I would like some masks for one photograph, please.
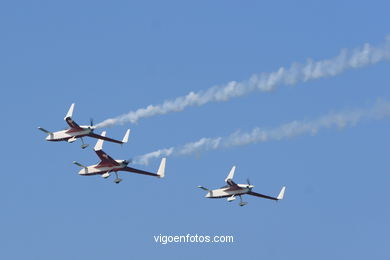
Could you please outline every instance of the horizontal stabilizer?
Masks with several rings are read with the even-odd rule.
[[[73,102],[69,109],[64,119],[65,121],[66,119],[67,118],[71,118],[72,117],[75,104]]]
[[[229,173],[229,174],[225,180],[226,183],[228,180],[232,180],[233,178],[236,167],[237,166],[233,166],[230,172]]]
[[[124,139],[123,137],[122,143],[127,143],[128,141],[129,136],[130,132],[130,129],[128,129],[125,134]]]
[[[197,186],[197,187],[206,191],[210,191],[210,190],[202,186]]]
[[[278,200],[282,200],[283,199],[286,187],[284,186],[283,186],[278,196],[277,197]]]
[[[82,168],[87,168],[87,167],[81,164],[76,161],[75,161],[72,163]]]
[[[102,150],[104,140],[102,139],[98,139],[98,140],[94,148],[95,152],[96,151]],[[103,131],[101,134],[101,136],[105,137],[106,133],[106,131]]]
[[[53,133],[41,127],[38,127],[38,129],[48,134],[52,134]]]
[[[164,178],[165,174],[165,168],[166,162],[166,158],[162,158],[157,174],[160,178]]]

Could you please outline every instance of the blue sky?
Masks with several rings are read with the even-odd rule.
[[[85,164],[97,163],[97,158],[91,148],[82,151],[78,144],[48,143],[37,127],[41,126],[51,130],[64,129],[63,117],[71,103],[76,102],[74,117],[81,125],[93,117],[96,122],[142,107],[233,80],[244,80],[254,73],[270,72],[294,62],[304,62],[308,57],[318,60],[334,57],[341,49],[361,46],[366,42],[379,45],[389,33],[388,1],[357,2],[353,1],[297,1],[290,3],[250,1],[138,1],[117,1],[113,3],[105,1],[9,1],[0,3],[0,71],[2,126],[2,176],[0,184],[0,259],[109,259],[185,257],[189,259],[209,258],[264,257],[268,259],[389,259],[389,224],[390,210],[388,206],[390,119],[364,122],[352,128],[323,130],[316,135],[207,152],[196,156],[168,157],[165,180],[123,173],[123,182],[119,185],[99,177],[83,177],[76,175],[79,169],[70,163],[75,160]],[[108,135],[121,138],[128,127],[132,129],[129,143],[122,147],[106,142],[104,151],[119,159],[125,159],[172,145],[178,145],[204,137],[223,136],[240,129],[245,131],[257,126],[273,127],[293,120],[312,119],[332,111],[365,106],[380,98],[390,100],[389,62],[383,62],[372,66],[348,71],[337,76],[281,88],[271,93],[254,93],[222,103],[212,103],[199,107],[191,107],[182,112],[142,119],[139,123],[107,128]],[[276,195],[282,185],[287,185],[286,199],[278,203],[253,197],[245,198],[249,203],[245,208],[222,200],[208,200],[196,186],[221,187],[232,165],[237,165],[235,180],[242,183],[249,177],[257,192]],[[153,235],[184,235],[189,234],[234,235],[235,244],[155,244]],[[153,171],[158,167],[158,160],[142,168]]]

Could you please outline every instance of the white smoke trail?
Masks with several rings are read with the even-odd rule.
[[[377,46],[373,46],[367,43],[362,47],[351,50],[343,49],[338,56],[327,60],[315,61],[308,59],[305,64],[294,63],[288,68],[281,67],[276,71],[269,73],[255,74],[251,76],[249,80],[245,80],[240,82],[232,81],[224,85],[212,87],[204,91],[195,92],[191,92],[185,96],[178,97],[175,99],[166,101],[161,104],[147,106],[117,117],[108,119],[96,125],[96,127],[106,127],[129,122],[134,123],[143,118],[175,112],[181,111],[190,106],[200,106],[210,102],[217,102],[226,101],[232,98],[244,95],[256,90],[265,92],[274,90],[278,85],[293,85],[299,82],[304,82],[320,78],[334,76],[339,74],[348,69],[358,68],[390,59],[390,36],[387,36],[384,44]]]
[[[349,126],[354,126],[358,123],[363,120],[381,119],[390,115],[390,102],[379,100],[372,107],[339,112],[326,115],[310,121],[294,121],[287,123],[275,128],[254,128],[252,131],[244,133],[238,131],[227,137],[203,138],[195,142],[188,143],[182,146],[172,147],[166,149],[162,149],[136,157],[134,161],[137,164],[148,164],[150,160],[158,157],[174,155],[188,155],[205,151],[245,145],[270,141],[276,141],[291,138],[302,135],[309,134],[314,135],[321,129],[334,127],[343,128]]]

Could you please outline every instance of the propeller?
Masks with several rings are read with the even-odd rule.
[[[253,190],[251,189],[255,186],[251,185],[249,178],[247,180],[247,185],[248,183],[247,188],[251,190]]]
[[[93,132],[94,128],[94,122],[93,118],[90,118],[90,125],[89,130],[90,128]]]
[[[126,165],[129,165],[127,164],[132,163],[132,159],[131,158],[126,160],[125,160],[122,162]]]

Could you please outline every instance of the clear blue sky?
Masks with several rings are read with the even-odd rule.
[[[230,81],[247,79],[252,73],[269,72],[295,61],[303,62],[308,58],[321,59],[336,56],[341,48],[353,48],[367,42],[379,45],[389,33],[389,1],[225,1],[2,1],[0,5],[0,74],[2,123],[0,201],[0,259],[147,259],[157,258],[216,259],[252,258],[281,259],[390,259],[389,239],[390,120],[371,121],[343,130],[331,129],[322,131],[318,135],[204,153],[200,156],[168,157],[166,176],[164,180],[123,173],[123,182],[119,185],[99,177],[83,177],[76,175],[79,169],[70,163],[74,160],[87,164],[97,163],[97,158],[91,148],[81,150],[79,144],[51,143],[44,141],[45,135],[36,129],[39,125],[50,130],[64,129],[63,118],[70,104],[75,101],[75,120],[86,124],[91,116],[98,122],[125,112]],[[226,135],[238,129],[249,130],[256,126],[277,126],[288,121],[315,118],[330,111],[366,105],[380,97],[390,100],[390,63],[385,62],[370,67],[348,71],[339,76],[281,88],[272,93],[255,93],[226,102],[190,108],[182,112],[142,120],[137,124],[107,128],[108,135],[121,138],[128,126],[132,129],[129,144],[122,146],[105,143],[106,152],[119,159],[123,159],[208,136]],[[204,192],[195,186],[220,187],[232,165],[237,165],[235,180],[243,183],[249,176],[257,191],[275,196],[283,184],[287,186],[286,199],[278,203],[247,196],[248,206],[240,208],[237,203],[203,198]],[[187,234],[234,235],[235,244],[173,244],[164,246],[154,242],[153,235],[183,235]],[[156,170],[158,160],[143,169]]]

